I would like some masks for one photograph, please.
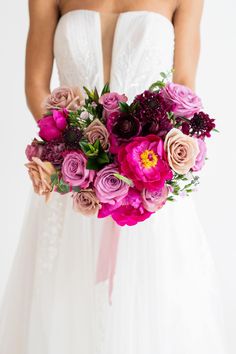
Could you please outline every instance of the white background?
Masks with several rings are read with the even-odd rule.
[[[235,94],[236,64],[236,26],[235,21],[236,5],[234,0],[206,0],[202,24],[202,48],[197,81],[197,90],[204,102],[205,108],[212,116],[216,118],[220,134],[215,134],[209,145],[209,158],[206,169],[202,173],[199,192],[195,195],[198,211],[209,242],[212,250],[219,276],[225,316],[226,331],[230,354],[236,353],[236,340],[235,336],[236,326],[236,284],[235,280],[236,260],[236,232],[235,228],[236,214],[235,201],[236,197],[235,188],[236,160],[235,156],[236,130],[236,98]],[[5,1],[1,3],[0,24],[0,91],[1,106],[0,131],[0,149],[1,163],[0,184],[1,192],[0,196],[1,218],[0,241],[0,300],[3,293],[20,234],[20,230],[27,200],[31,187],[23,164],[25,163],[24,149],[26,145],[36,133],[36,126],[25,105],[24,90],[24,52],[28,23],[27,0],[19,1]]]

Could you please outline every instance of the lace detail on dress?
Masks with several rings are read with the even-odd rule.
[[[63,226],[64,215],[65,209],[65,204],[62,200],[63,197],[59,194],[54,193],[51,201],[47,204],[46,213],[44,220],[39,220],[40,223],[42,223],[42,227],[39,230],[40,234],[38,240],[38,255],[36,268],[41,276],[43,274],[46,272],[51,272],[54,266],[55,260],[58,254],[60,242]]]

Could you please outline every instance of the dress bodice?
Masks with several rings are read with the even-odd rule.
[[[110,82],[111,91],[124,92],[132,99],[136,94],[141,92],[158,79],[161,71],[169,71],[173,65],[174,39],[174,29],[172,23],[165,17],[159,13],[148,11],[130,11],[119,14],[116,24],[114,35],[111,59]],[[91,89],[96,86],[99,93],[104,85],[103,58],[101,27],[101,18],[99,12],[90,10],[74,10],[67,13],[60,18],[55,34],[54,43],[54,53],[57,65],[60,82],[61,85],[76,86],[86,86]]]

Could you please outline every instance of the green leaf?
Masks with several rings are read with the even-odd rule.
[[[79,186],[73,186],[72,189],[74,192],[80,192],[80,190],[81,190]]]
[[[161,72],[160,75],[163,79],[166,79],[167,78],[167,74],[163,72]]]
[[[109,83],[106,83],[104,87],[103,88],[102,93],[101,91],[101,96],[105,94],[106,93],[110,93],[110,88]]]
[[[59,183],[59,178],[57,173],[50,176],[50,177],[52,185],[52,188]]]
[[[119,107],[121,111],[122,112],[129,113],[130,109],[129,105],[125,102],[119,102]]]
[[[93,101],[93,93],[88,89],[84,86],[83,87],[83,88],[85,91],[88,97],[92,99]]]
[[[161,89],[161,88],[165,87],[165,83],[162,81],[158,81],[154,83],[149,87],[150,92],[151,91],[152,91],[157,88]]]
[[[220,131],[215,128],[212,130],[217,133],[220,133]]]
[[[114,173],[114,176],[119,179],[123,181],[123,182],[127,184],[131,187],[133,187],[134,183],[133,185],[133,181],[126,177],[118,173]]]
[[[97,160],[98,163],[101,164],[109,163],[109,157],[107,153],[105,152],[101,152],[98,157]]]
[[[91,158],[90,157],[87,161],[87,163],[86,168],[90,170],[99,170],[101,166],[96,160],[97,159]]]

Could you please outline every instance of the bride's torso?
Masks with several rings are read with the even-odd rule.
[[[112,91],[125,92],[131,100],[137,93],[141,92],[158,79],[161,71],[170,71],[173,65],[174,41],[174,29],[170,19],[156,12],[148,11],[129,11],[118,14],[107,15],[93,10],[74,10],[67,13],[60,18],[56,29],[54,41],[54,53],[57,65],[61,85],[76,86],[92,88],[96,86],[99,92],[108,80]]]

